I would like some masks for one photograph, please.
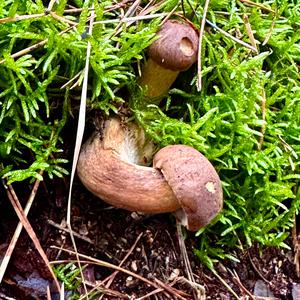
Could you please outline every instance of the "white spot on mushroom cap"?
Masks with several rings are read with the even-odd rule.
[[[206,188],[209,192],[214,194],[216,191],[214,182],[209,181],[211,182],[207,182],[205,186]]]

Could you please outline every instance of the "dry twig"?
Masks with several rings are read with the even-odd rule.
[[[216,270],[212,269],[214,270],[211,270],[212,272],[217,278],[232,295],[238,300],[240,300],[240,298],[235,292],[223,278],[218,274]]]
[[[12,186],[10,185],[6,185],[4,182],[5,189],[7,190],[7,194],[10,201],[15,211],[18,216],[24,227],[34,244],[41,257],[45,263],[49,272],[53,278],[55,284],[58,291],[60,292],[60,286],[56,277],[52,269],[48,259],[43,249],[42,248],[40,243],[26,215],[23,210],[16,194]]]
[[[242,2],[250,6],[254,6],[266,11],[269,12],[275,13],[275,11],[267,7],[262,4],[258,3],[248,0],[239,0]]]
[[[247,14],[243,14],[243,19],[246,29],[247,33],[249,37],[250,42],[253,47],[254,49],[255,47],[257,54],[258,52],[257,45],[255,40],[252,28],[248,18]]]
[[[245,294],[250,297],[251,300],[255,300],[255,298],[242,283],[240,280],[239,276],[238,275],[235,270],[231,271],[232,270],[228,269],[229,272],[232,276],[233,281],[237,284],[242,293]]]
[[[106,282],[107,282],[105,286],[106,289],[110,289],[109,288],[113,281],[115,277],[119,272],[117,269],[115,272],[114,272],[105,279],[95,286],[93,288],[89,293],[90,294],[97,289]],[[136,239],[134,243],[125,256],[121,262],[120,262],[119,266],[120,268],[131,254],[135,248],[141,237],[142,237],[143,233],[140,233],[140,234]],[[84,295],[83,298],[87,296],[88,295]],[[100,296],[99,300],[102,298]]]
[[[249,252],[248,253],[248,257],[251,264],[254,269],[263,281],[267,283],[268,284],[270,283],[263,275],[259,270],[255,264],[254,263]]]
[[[56,246],[52,246],[51,248],[63,251],[64,252],[74,255],[78,255],[79,257],[84,259],[85,260],[80,263],[85,263],[94,264],[112,269],[117,270],[140,280],[156,289],[158,289],[162,286],[160,286],[156,283],[151,281],[144,277],[140,275],[123,268],[107,262],[82,254],[77,252],[77,253],[71,250],[65,249],[60,249],[62,248]],[[51,264],[59,264],[63,263],[70,262],[70,260],[66,261],[67,260],[60,260],[58,261],[52,261]],[[177,293],[180,295],[184,295],[188,296],[189,295],[185,293],[174,288],[172,288],[172,291]],[[76,262],[75,259],[74,262]]]
[[[70,179],[70,183],[68,199],[67,210],[67,226],[69,230],[70,236],[80,270],[83,286],[86,294],[88,293],[80,261],[77,250],[77,248],[71,224],[71,213],[72,191],[73,183],[78,159],[82,142],[85,126],[86,105],[87,93],[88,82],[89,66],[89,62],[91,51],[91,43],[88,41],[87,46],[86,59],[82,89],[80,105],[77,132],[74,152]],[[95,11],[92,9],[90,20],[88,34],[92,35],[93,28],[95,15]],[[91,7],[94,8],[94,5]]]
[[[203,300],[206,298],[205,293],[205,289],[203,286],[197,285],[196,284],[191,267],[189,259],[185,245],[184,239],[182,231],[182,226],[178,220],[176,220],[177,230],[179,245],[184,264],[185,269],[188,277],[188,281],[192,283],[193,285],[193,290],[194,298],[199,300]]]
[[[202,65],[201,67],[202,61],[202,44],[204,32],[205,25],[206,21],[206,17],[210,0],[206,0],[205,3],[203,11],[202,21],[201,24],[199,36],[198,55],[197,70],[198,68],[197,75],[197,90],[200,91],[201,91],[202,85],[202,69],[201,71]]]
[[[0,283],[1,283],[7,267],[14,249],[19,237],[23,227],[23,225],[21,221],[20,220],[16,228],[13,236],[7,249],[4,257],[1,263],[0,268]],[[41,181],[37,179],[34,184],[30,195],[27,202],[24,210],[24,214],[27,216],[29,212],[36,195],[40,182]],[[44,171],[40,171],[39,174],[42,175]]]
[[[48,224],[56,228],[65,232],[70,233],[70,230],[64,226],[56,223],[55,222],[51,220],[47,220]],[[83,236],[82,235],[78,233],[73,230],[72,233],[74,236],[84,241],[93,245],[94,244],[92,240],[87,237]]]

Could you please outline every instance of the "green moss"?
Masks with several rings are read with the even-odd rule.
[[[284,242],[290,231],[294,215],[299,210],[300,103],[299,65],[300,61],[300,10],[296,1],[256,1],[260,6],[250,6],[238,1],[212,1],[208,13],[209,20],[225,31],[245,42],[251,43],[242,16],[247,14],[259,52],[255,53],[226,36],[213,25],[207,25],[202,47],[202,68],[203,86],[201,92],[196,91],[195,83],[197,71],[195,67],[181,74],[167,97],[159,107],[147,104],[136,92],[129,103],[136,120],[160,147],[170,144],[180,143],[193,146],[207,156],[216,168],[223,182],[225,204],[223,212],[213,224],[199,232],[199,246],[195,253],[208,265],[212,264],[211,258],[224,258],[229,256],[224,247],[249,246],[258,241],[262,245],[287,247]],[[160,20],[142,20],[127,27],[115,20],[121,15],[119,10],[106,11],[113,1],[76,1],[76,5],[84,8],[80,14],[63,14],[67,1],[61,1],[54,8],[56,14],[78,23],[77,27],[61,33],[70,26],[49,15],[0,24],[0,59],[6,59],[0,66],[0,155],[3,167],[1,175],[11,182],[40,176],[38,171],[43,170],[49,175],[64,176],[61,131],[68,120],[70,111],[77,114],[79,86],[71,89],[77,78],[67,88],[59,89],[78,73],[80,84],[85,63],[87,42],[92,43],[88,100],[90,110],[100,110],[107,115],[118,110],[118,104],[129,100],[119,89],[137,90],[135,65],[143,58],[145,48],[152,42]],[[0,4],[0,18],[43,13],[45,9],[40,1],[3,0]],[[199,29],[204,1],[165,1],[163,5],[155,9],[153,13],[170,12],[176,5]],[[92,2],[95,6],[96,20],[92,37],[85,32]],[[43,45],[14,59],[10,55],[44,40]]]

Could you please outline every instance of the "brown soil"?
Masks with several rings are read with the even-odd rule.
[[[168,214],[152,216],[144,216],[109,207],[89,193],[76,181],[74,187],[72,211],[73,229],[82,236],[76,239],[78,252],[118,265],[131,248],[131,254],[121,267],[146,278],[153,282],[162,282],[170,286],[174,278],[187,277],[181,255],[174,218]],[[292,299],[291,292],[294,283],[299,282],[295,272],[292,251],[268,248],[260,250],[256,246],[248,251],[237,253],[240,263],[226,261],[216,264],[216,269],[220,277],[241,297],[253,292],[255,283],[259,280],[263,280],[277,298],[284,299]],[[72,244],[68,234],[55,226],[55,224],[63,226],[66,217],[67,189],[68,184],[60,180],[56,180],[41,185],[30,214],[29,219],[40,241],[50,260],[75,259],[70,255],[53,248],[52,246],[62,247],[66,249],[72,249]],[[45,291],[50,279],[43,262],[40,258],[27,234],[23,231],[17,245],[0,289],[0,299],[10,297],[14,299],[46,299]],[[188,233],[185,242],[194,276],[197,282],[205,287],[206,299],[234,299],[234,297],[220,280],[211,272],[200,264],[199,260],[193,253],[193,248],[197,246],[197,239],[193,234]],[[156,289],[129,275],[119,271],[106,294],[102,299],[134,299],[142,296]],[[1,222],[0,256],[3,257],[17,223],[17,219],[7,198],[2,194],[0,214]],[[99,283],[110,275],[114,270],[90,264],[84,271],[86,277],[92,285]],[[187,283],[179,280],[172,286],[182,292],[185,299],[194,299],[192,287]],[[179,299],[173,293],[161,292],[146,299]],[[24,202],[31,189],[15,185],[15,189]],[[80,287],[79,292],[84,292]],[[230,272],[236,272],[235,276]],[[53,295],[52,299],[58,299]],[[137,243],[133,246],[139,236]]]

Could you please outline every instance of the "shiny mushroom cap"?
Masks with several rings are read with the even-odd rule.
[[[148,50],[148,54],[151,59],[164,68],[169,69],[175,71],[182,71],[186,70],[195,62],[197,58],[198,44],[199,39],[197,34],[193,27],[186,23],[182,23],[176,20],[170,20],[165,22],[158,33],[160,37],[149,46]]]
[[[182,208],[176,212],[177,219],[178,217],[182,224],[190,230],[194,231],[209,224],[212,219],[219,213],[223,205],[223,196],[221,182],[217,173],[211,163],[199,152],[195,149],[191,147],[183,145],[171,145],[161,149],[154,157],[153,166],[161,171],[176,197]]]

